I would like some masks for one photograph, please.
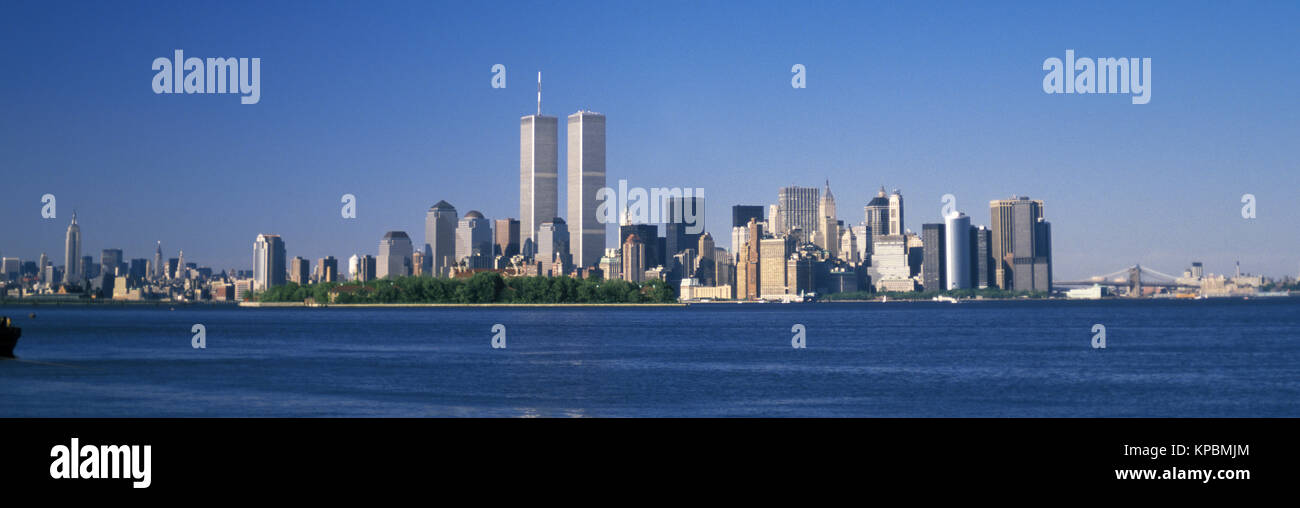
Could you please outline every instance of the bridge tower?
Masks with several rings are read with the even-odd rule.
[[[1129,269],[1129,297],[1142,297],[1141,270],[1140,265],[1135,265]]]

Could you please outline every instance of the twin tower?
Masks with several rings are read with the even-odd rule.
[[[606,229],[597,216],[596,194],[606,185],[606,120],[603,114],[582,110],[567,116],[567,227],[569,234],[569,248],[575,266],[584,268],[596,265],[604,254]],[[559,221],[558,118],[540,114],[540,74],[537,114],[522,116],[520,126],[520,241],[524,252],[536,252],[538,231],[543,223]]]

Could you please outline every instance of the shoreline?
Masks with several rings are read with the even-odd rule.
[[[1040,298],[999,298],[959,299],[955,302],[937,301],[929,299],[893,299],[886,301],[853,299],[782,303],[777,301],[724,300],[660,303],[371,303],[325,304],[298,302],[209,302],[68,300],[28,301],[11,299],[0,301],[0,307],[56,307],[65,306],[88,307],[169,307],[256,308],[471,308],[479,307],[514,308],[580,308],[585,307],[642,308],[649,307],[682,308],[697,305],[777,305],[861,304],[928,303],[960,304],[986,302],[1035,301],[1074,302],[1143,301],[1189,301],[1235,300],[1282,301],[1300,298],[1300,294],[1287,297],[1275,296],[1265,297],[1231,296],[1194,299],[1156,298],[1123,298],[1119,297],[1096,299]]]

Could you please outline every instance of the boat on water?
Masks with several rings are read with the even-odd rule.
[[[12,320],[7,317],[0,318],[0,357],[14,358],[13,351],[21,334],[21,328],[12,326]]]
[[[953,297],[945,295],[938,295],[934,297],[933,296],[932,301],[939,302],[955,303],[959,303],[959,300]]]

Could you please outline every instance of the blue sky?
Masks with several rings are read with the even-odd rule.
[[[1222,274],[1239,259],[1245,271],[1283,276],[1300,270],[1297,97],[1300,5],[1294,2],[1096,2],[1071,6],[1009,2],[870,3],[856,2],[565,2],[458,3],[12,3],[0,23],[4,68],[0,122],[0,254],[31,259],[46,251],[58,259],[71,209],[77,209],[87,254],[117,246],[129,257],[149,257],[158,239],[171,257],[184,248],[187,260],[219,269],[250,267],[252,240],[262,231],[283,234],[290,256],[373,254],[384,231],[400,228],[422,242],[424,210],[440,199],[493,218],[518,217],[518,120],[534,110],[534,72],[544,72],[544,112],[558,117],[586,108],[607,114],[608,179],[634,185],[705,188],[709,231],[726,246],[731,204],[771,204],[779,186],[831,184],[842,220],[859,223],[863,205],[881,185],[903,190],[909,229],[939,220],[942,194],[952,193],[977,225],[989,222],[988,201],[1018,194],[1044,200],[1053,232],[1056,277],[1063,279],[1110,272],[1137,262],[1176,274],[1196,259]],[[261,103],[242,106],[235,95],[154,95],[150,62],[179,48],[196,57],[261,57]],[[1080,56],[1152,58],[1151,103],[1134,106],[1126,95],[1047,95],[1042,90],[1044,58],[1064,58],[1066,48]],[[358,196],[358,219],[344,221],[338,212],[345,192]],[[58,197],[58,219],[42,220],[40,197],[49,192]],[[799,62],[807,67],[807,89],[792,89],[790,67]],[[507,89],[491,89],[491,66],[507,65]],[[1241,219],[1242,194],[1257,197],[1257,219]]]

